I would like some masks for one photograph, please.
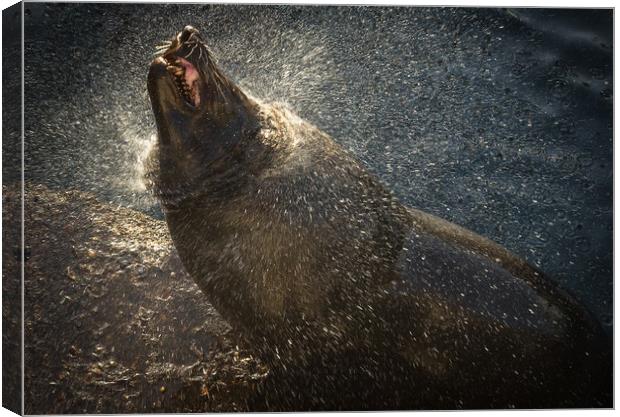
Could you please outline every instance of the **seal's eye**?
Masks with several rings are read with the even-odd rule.
[[[179,57],[174,56],[165,58],[168,72],[172,75],[174,79],[180,94],[188,103],[196,107],[200,104],[199,83],[199,74],[195,66],[185,59]]]

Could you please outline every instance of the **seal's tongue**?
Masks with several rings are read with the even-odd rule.
[[[195,106],[198,106],[200,103],[200,97],[198,85],[199,74],[195,66],[185,59],[178,56],[177,60],[184,68],[184,76],[186,84],[191,88],[192,92],[192,96]]]

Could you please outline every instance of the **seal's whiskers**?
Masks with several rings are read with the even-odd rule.
[[[156,45],[155,48],[156,52],[152,55],[157,55],[161,54],[167,50],[168,49],[169,49],[172,43],[171,41],[163,41],[160,45]]]

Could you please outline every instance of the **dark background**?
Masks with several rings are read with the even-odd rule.
[[[260,99],[286,101],[298,114],[316,124],[353,153],[395,191],[402,201],[471,229],[502,244],[538,266],[578,296],[611,331],[612,319],[612,143],[612,10],[341,7],[107,4],[56,4],[26,3],[25,32],[25,136],[26,180],[58,189],[76,189],[94,192],[100,199],[161,217],[155,202],[146,194],[140,180],[141,161],[156,132],[144,81],[155,46],[189,24],[199,28],[217,55],[224,70],[245,89]],[[18,147],[5,143],[4,154],[15,155],[13,167],[5,158],[5,181],[18,179]]]

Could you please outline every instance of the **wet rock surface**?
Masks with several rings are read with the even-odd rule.
[[[249,351],[239,350],[237,338],[185,272],[172,247],[165,224],[136,211],[101,203],[89,194],[76,191],[53,192],[43,186],[26,184],[25,234],[27,259],[25,263],[25,395],[26,413],[35,414],[57,413],[95,413],[243,411],[248,409],[247,401],[269,372]],[[15,188],[3,187],[5,217],[19,215],[19,210],[10,210],[19,202]],[[4,256],[10,269],[18,270],[19,264],[8,245],[4,245]],[[17,241],[19,236],[4,236]]]

